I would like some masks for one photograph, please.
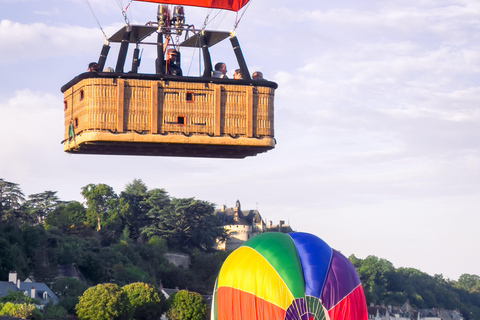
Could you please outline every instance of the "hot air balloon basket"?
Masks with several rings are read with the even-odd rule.
[[[94,77],[80,80],[64,91],[64,109],[65,117],[64,150],[74,152],[82,142],[82,136],[86,142],[110,141],[152,143],[189,143],[257,147],[270,149],[274,148],[273,113],[274,88],[248,85],[222,84],[206,82],[192,82],[152,80]]]

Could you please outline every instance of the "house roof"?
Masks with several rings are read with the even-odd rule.
[[[58,298],[53,291],[52,292],[45,283],[27,282],[20,282],[20,289],[12,282],[0,281],[0,297],[6,296],[9,291],[16,292],[23,292],[27,291],[30,298],[31,296],[31,291],[33,287],[35,290],[35,297],[34,299],[39,301],[41,305],[48,303],[51,299],[55,303],[57,303],[59,299]],[[45,300],[43,295],[46,292],[48,296]]]

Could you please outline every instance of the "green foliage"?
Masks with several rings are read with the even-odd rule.
[[[42,223],[44,219],[48,216],[48,214],[54,210],[59,203],[59,199],[56,195],[57,191],[46,191],[42,193],[34,194],[28,196],[29,200],[25,203],[28,208],[27,212],[30,216],[32,220],[38,223]]]
[[[88,287],[86,284],[80,282],[78,279],[74,278],[64,277],[66,278],[59,278],[53,285],[52,289],[59,299],[58,306],[63,308],[67,313],[71,314],[75,314],[75,307],[78,302],[78,297],[81,296]]]
[[[19,304],[15,304],[10,302],[6,302],[8,303],[5,303],[0,311],[0,315],[6,316],[17,317],[22,319],[26,319],[27,317],[31,316],[35,308],[32,304],[23,303]]]
[[[0,298],[0,303],[5,303],[9,302],[15,304],[22,304],[24,303],[31,304],[35,302],[36,301],[28,296],[25,296],[23,292],[18,292],[8,291],[7,295],[3,296],[5,297]]]
[[[13,221],[21,223],[26,222],[30,222],[29,218],[27,213],[22,205],[25,201],[25,197],[18,184],[6,181],[0,178],[0,219],[3,223],[8,222],[13,222]]]
[[[167,301],[168,305],[168,310],[166,314],[167,318],[171,320],[205,320],[208,307],[206,303],[200,294],[194,292],[190,292],[185,290],[180,290],[172,295]]]
[[[98,284],[97,286],[87,289],[79,299],[79,303],[75,307],[79,319],[84,320],[128,320],[131,316],[131,310],[127,295],[122,289],[115,284],[108,283],[106,284]]]
[[[67,204],[61,204],[56,207],[45,219],[45,226],[48,230],[48,228],[55,227],[62,231],[65,234],[76,234],[85,227],[87,223],[86,218],[86,210],[82,204],[76,201],[72,201]]]
[[[81,189],[86,201],[86,206],[78,202],[63,203],[57,199],[55,190],[28,196],[27,202],[18,184],[0,179],[0,279],[5,281],[10,270],[16,270],[21,280],[32,274],[36,281],[52,284],[60,299],[58,306],[62,307],[69,313],[75,312],[74,308],[86,288],[85,284],[57,281],[57,266],[75,264],[90,285],[113,282],[120,286],[135,282],[157,284],[161,282],[166,287],[186,287],[204,294],[210,294],[219,269],[227,254],[213,250],[216,238],[224,237],[225,233],[214,213],[213,204],[192,198],[182,199],[171,198],[164,189],[149,189],[142,181],[137,179],[126,185],[125,190],[117,195],[110,186],[102,184],[90,184]],[[466,318],[480,318],[480,276],[465,274],[456,281],[444,279],[442,275],[431,276],[413,268],[395,268],[386,260],[371,256],[360,260],[353,255],[349,257],[361,279],[368,303],[401,305],[408,299],[415,308],[443,308],[460,310]],[[165,253],[172,250],[188,253],[192,260],[190,269],[176,268],[165,259]],[[46,216],[44,225],[38,224],[39,218]]]
[[[197,292],[203,292],[208,293],[212,291],[219,272],[222,265],[229,253],[222,251],[218,251],[214,253],[204,253],[199,250],[194,250],[192,256],[192,263],[189,272],[191,276],[188,283],[185,285],[190,289]]]
[[[175,248],[196,248],[206,252],[213,251],[217,238],[225,238],[226,232],[223,228],[220,221],[214,214],[214,205],[205,201],[197,200],[193,198],[179,199],[173,198],[168,206],[164,206],[160,211],[150,211],[150,215],[153,223],[143,228],[143,232],[147,237],[160,236],[166,239],[169,246]]]
[[[462,274],[459,278],[459,279],[456,285],[457,288],[465,290],[471,293],[480,293],[480,276],[476,275],[466,274]]]
[[[35,308],[32,312],[27,318],[27,319],[32,320],[44,320],[44,319],[43,315],[41,311]],[[69,318],[71,317],[66,316],[61,320],[65,320]]]
[[[62,320],[67,318],[68,314],[67,310],[63,307],[59,305],[55,305],[53,303],[47,304],[44,309],[44,317],[43,315],[44,320]]]
[[[374,303],[382,303],[393,305],[401,305],[408,299],[414,308],[445,308],[451,310],[459,310],[468,319],[480,318],[480,293],[476,291],[478,276],[465,274],[460,277],[458,282],[445,280],[442,275],[431,276],[414,268],[401,268],[395,269],[389,261],[372,256],[370,256],[363,260],[359,259],[352,255],[349,259],[355,267],[359,275],[366,296],[367,304]]]
[[[97,231],[103,229],[101,228],[109,227],[114,229],[119,223],[120,215],[122,212],[122,203],[119,202],[117,194],[113,190],[113,188],[105,184],[90,184],[82,188],[82,194],[87,201],[86,219],[89,224],[94,227]]]
[[[130,305],[133,310],[133,319],[138,320],[157,320],[166,310],[167,305],[163,294],[159,295],[153,286],[143,283],[132,283],[121,288],[127,295]]]

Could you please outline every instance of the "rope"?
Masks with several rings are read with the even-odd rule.
[[[249,6],[253,1],[254,0],[250,0],[243,11],[240,17],[237,22],[238,12],[237,13],[236,17],[236,21],[234,25],[233,31],[235,30],[240,22],[240,21],[243,17],[243,16],[247,10]]]
[[[88,0],[85,0],[93,16],[97,23],[105,38],[106,42],[108,42],[108,38],[99,22],[99,21],[96,16]]]
[[[206,26],[212,22],[215,21],[217,16],[222,13],[224,14],[224,17],[220,20],[222,21],[224,20],[227,14],[226,12],[222,12],[221,10],[217,10],[217,11],[214,17],[209,21],[209,17],[211,13],[212,13],[214,9],[210,9],[209,12],[206,17],[203,25],[202,26],[201,30],[205,30]],[[214,29],[217,27],[215,26],[212,28]]]

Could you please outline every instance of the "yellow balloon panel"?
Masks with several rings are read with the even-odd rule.
[[[285,310],[287,309],[293,300],[293,295],[273,267],[256,251],[249,247],[240,247],[231,254],[224,263],[220,271],[217,284],[217,288],[225,287],[229,287],[243,291],[252,294]]]

